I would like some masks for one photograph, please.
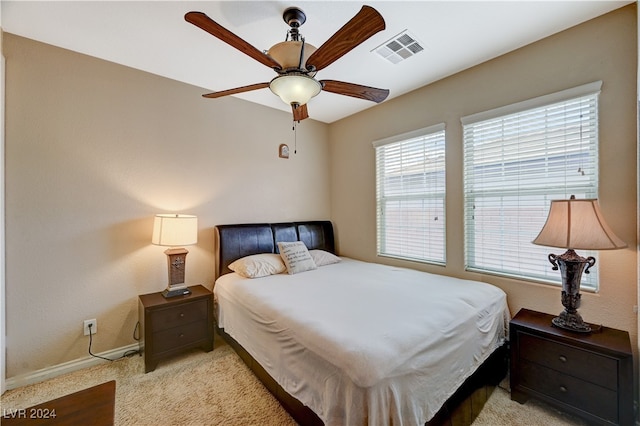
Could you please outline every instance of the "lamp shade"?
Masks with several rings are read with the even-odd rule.
[[[626,247],[626,243],[616,236],[606,222],[601,212],[597,199],[577,199],[573,196],[568,200],[552,200],[546,223],[533,243],[539,245],[571,249],[604,250],[618,249]]]
[[[319,82],[312,78],[302,74],[289,74],[276,77],[271,81],[269,86],[273,93],[280,97],[282,101],[289,105],[293,104],[304,105],[313,97],[320,93],[322,87]]]
[[[192,245],[197,243],[197,233],[198,229],[197,222],[197,217],[192,215],[168,214],[157,214],[154,219],[154,224],[152,238],[152,243],[157,245],[166,246],[179,246]]]

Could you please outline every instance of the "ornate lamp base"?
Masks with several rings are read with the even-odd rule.
[[[585,333],[590,333],[592,330],[590,326],[586,323],[585,323],[580,315],[577,311],[572,313],[569,312],[565,309],[560,315],[552,319],[552,324],[557,327],[576,332]]]
[[[595,258],[591,257],[585,258],[580,256],[572,249],[568,249],[565,253],[559,256],[550,253],[548,257],[553,266],[553,270],[560,269],[562,280],[562,304],[566,309],[557,317],[553,318],[552,323],[553,325],[570,331],[582,333],[591,333],[591,327],[585,323],[580,315],[577,311],[581,297],[579,292],[582,273],[589,273],[589,269],[595,264]]]
[[[167,256],[168,266],[168,287],[162,293],[165,298],[186,295],[191,293],[185,283],[185,271],[187,250],[183,248],[171,248],[164,251]]]

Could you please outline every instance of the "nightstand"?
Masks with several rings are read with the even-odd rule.
[[[202,285],[189,287],[191,294],[169,298],[165,298],[161,292],[143,295],[139,295],[140,347],[144,354],[145,366],[145,373],[152,371],[156,368],[158,361],[193,348],[200,347],[207,352],[213,350],[213,294]]]
[[[634,425],[632,353],[629,334],[624,331],[604,327],[589,334],[571,332],[552,326],[551,321],[554,316],[522,308],[510,323],[511,364],[510,369],[511,399],[523,403],[532,396],[596,424],[611,425]]]

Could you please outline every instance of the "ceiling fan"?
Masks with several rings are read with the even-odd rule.
[[[294,122],[308,118],[307,102],[323,90],[334,93],[380,103],[389,95],[389,90],[333,80],[316,80],[314,75],[381,30],[385,29],[384,19],[374,8],[365,5],[357,14],[318,48],[308,44],[299,32],[299,28],[306,20],[306,16],[301,9],[294,7],[287,8],[283,14],[283,19],[290,27],[284,42],[277,43],[264,53],[211,19],[202,12],[188,12],[185,16],[186,21],[200,28],[261,63],[273,69],[278,75],[269,82],[254,84],[202,95],[207,98],[216,98],[261,89],[268,87],[286,103],[292,106]]]

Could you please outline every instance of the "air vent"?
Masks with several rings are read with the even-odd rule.
[[[392,63],[396,64],[424,50],[420,43],[406,30],[405,30],[374,49],[372,51]]]

